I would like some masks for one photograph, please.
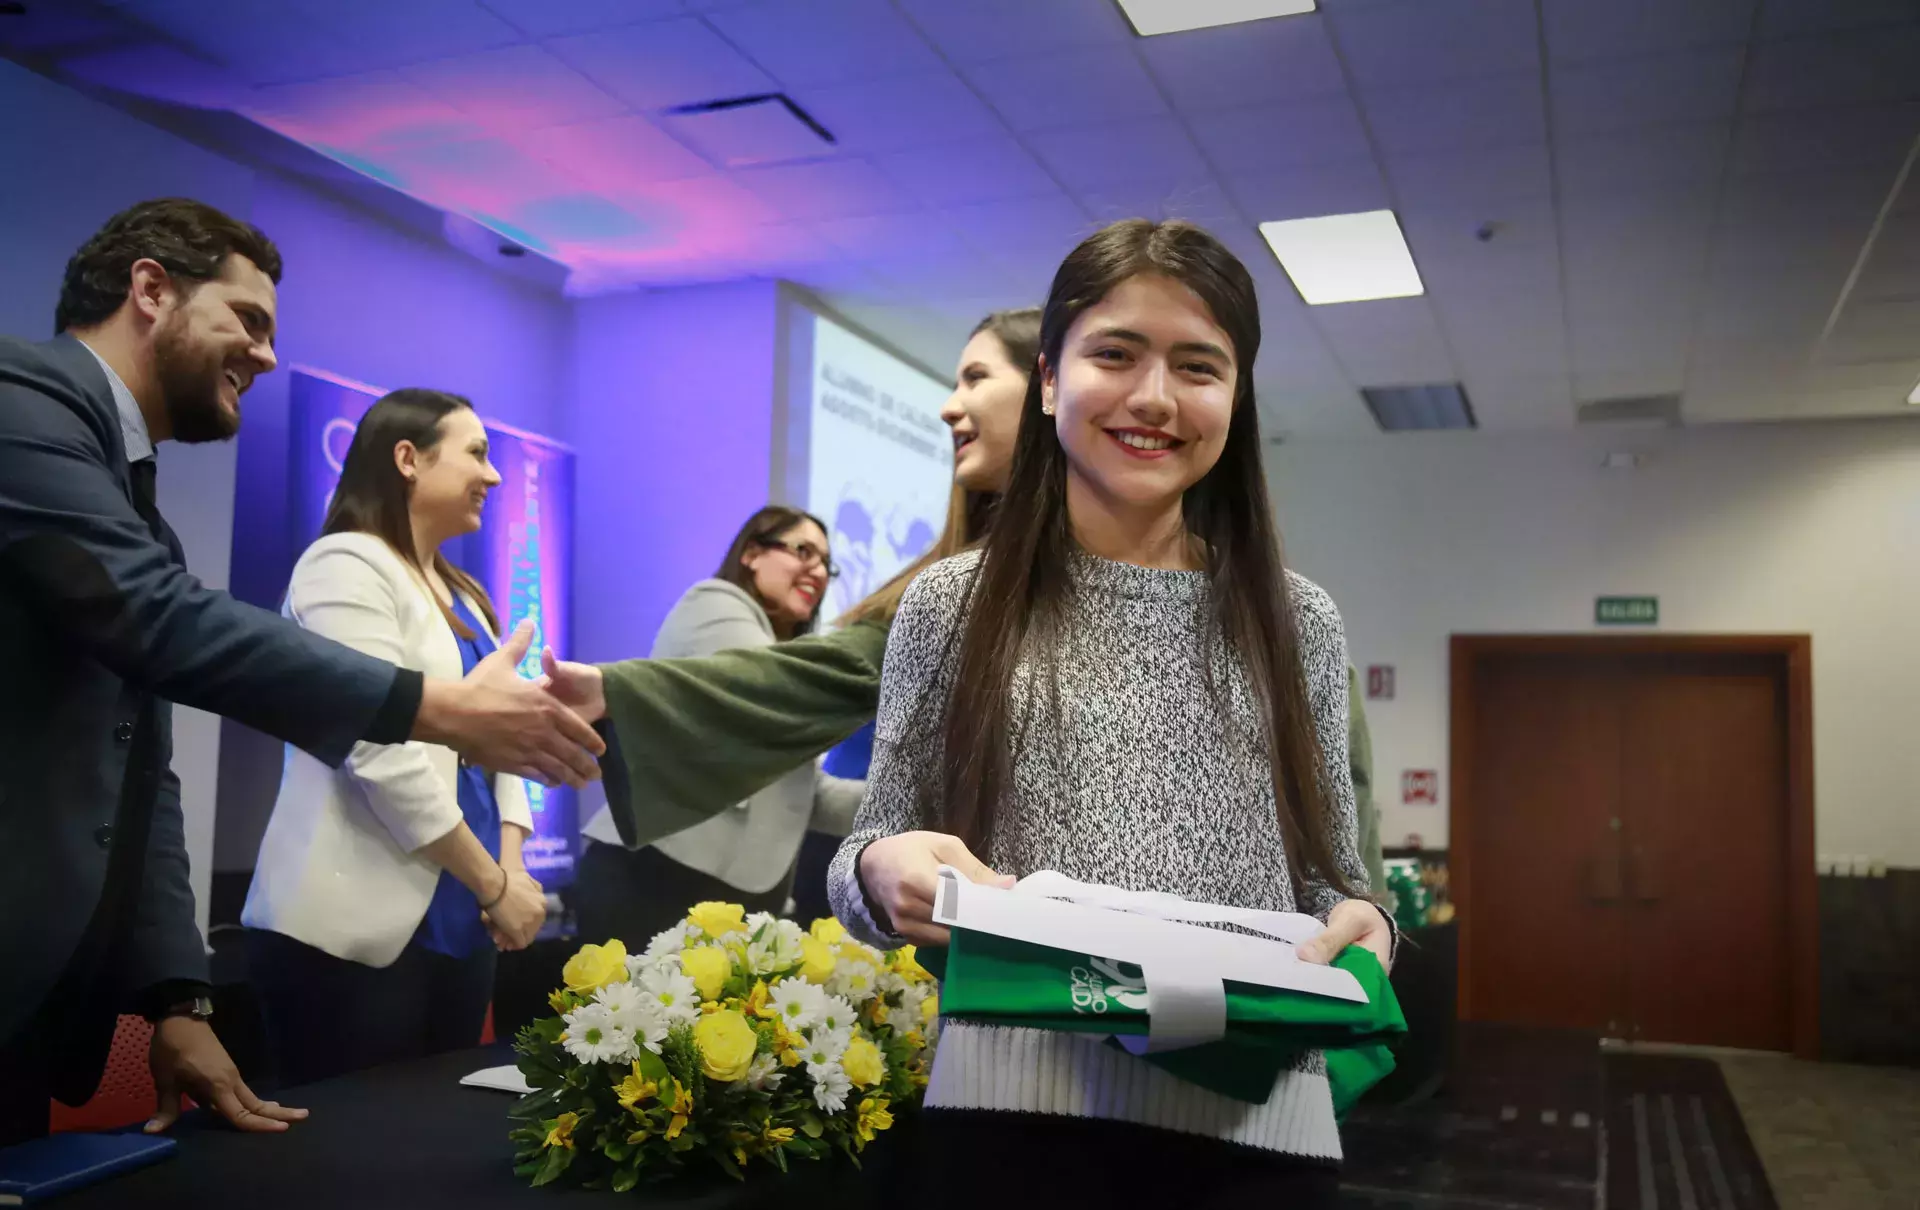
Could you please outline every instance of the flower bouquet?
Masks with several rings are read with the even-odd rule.
[[[682,1171],[690,1161],[712,1162],[736,1178],[757,1161],[786,1170],[790,1158],[819,1160],[838,1150],[853,1158],[893,1121],[893,1113],[917,1104],[926,1084],[938,1027],[937,987],[910,947],[884,953],[854,941],[831,919],[816,921],[810,929],[732,904],[696,904],[680,924],[654,937],[643,954],[630,956],[621,940],[586,945],[564,966],[564,986],[549,997],[556,1014],[522,1029],[515,1042],[519,1068],[534,1091],[514,1108],[517,1172],[539,1186],[559,1179],[624,1192],[646,1178]]]

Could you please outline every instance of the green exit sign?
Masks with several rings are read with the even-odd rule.
[[[1656,625],[1659,620],[1658,597],[1646,596],[1627,597],[1609,596],[1596,599],[1595,622],[1599,625]]]

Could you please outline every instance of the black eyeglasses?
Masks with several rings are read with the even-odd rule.
[[[839,571],[826,552],[806,542],[790,542],[776,538],[757,539],[757,544],[770,549],[780,549],[796,558],[804,568],[823,567],[829,580],[837,579]]]

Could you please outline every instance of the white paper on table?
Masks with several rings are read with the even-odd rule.
[[[942,866],[932,922],[1142,967],[1149,1018],[1145,1051],[1166,1051],[1217,1041],[1225,1032],[1225,981],[1231,980],[1366,1003],[1366,992],[1348,971],[1298,960],[1293,942],[1310,939],[1323,929],[1312,917],[1188,902],[1172,895],[1139,893],[1075,882],[1051,871],[1033,875],[1011,890],[972,882],[952,867]],[[1188,920],[1235,924],[1267,935],[1255,936],[1198,926]],[[1138,1038],[1122,1038],[1123,1044],[1140,1054]],[[1074,900],[1052,897],[1072,893]]]
[[[507,1065],[477,1071],[462,1078],[459,1082],[461,1086],[481,1088],[524,1095],[530,1094],[533,1090],[517,1066]]]

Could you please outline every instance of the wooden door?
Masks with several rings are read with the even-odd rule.
[[[1623,881],[1628,951],[1628,1003],[1636,1037],[1646,1040],[1774,1050],[1790,1049],[1791,1031],[1788,954],[1785,699],[1780,661],[1754,657],[1639,659],[1623,682]]]
[[[1492,659],[1478,668],[1474,733],[1473,928],[1463,976],[1475,1019],[1614,1032],[1624,1018],[1626,986],[1617,820],[1621,792],[1619,684],[1617,674],[1598,662],[1564,657]]]
[[[1788,842],[1785,661],[1777,656],[1529,653],[1483,656],[1471,670],[1468,814],[1460,858],[1471,879],[1461,909],[1471,916],[1462,955],[1463,999],[1473,1019],[1583,1029],[1646,1040],[1787,1050],[1792,1038],[1787,898]]]

